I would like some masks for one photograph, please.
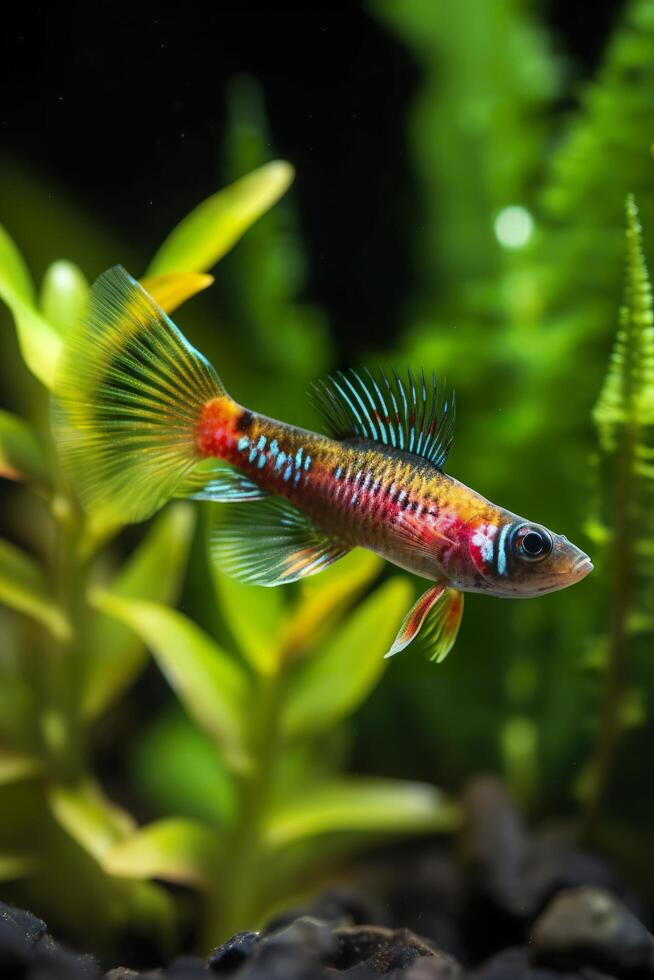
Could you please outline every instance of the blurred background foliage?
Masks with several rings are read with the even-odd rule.
[[[561,532],[592,552],[598,571],[576,588],[522,604],[472,596],[455,651],[439,668],[406,653],[384,671],[376,656],[409,598],[409,579],[358,556],[288,594],[238,588],[208,569],[201,508],[176,503],[151,524],[99,542],[91,585],[97,627],[76,662],[94,678],[77,713],[78,772],[96,773],[72,798],[67,773],[44,772],[31,725],[53,742],[42,707],[58,701],[56,665],[43,693],[42,629],[65,645],[67,625],[52,602],[29,603],[46,585],[28,554],[51,568],[61,516],[45,488],[53,471],[47,390],[24,367],[7,310],[0,312],[3,446],[1,585],[2,623],[0,730],[8,745],[0,761],[0,878],[4,894],[83,934],[91,921],[108,926],[95,941],[114,944],[130,924],[143,934],[172,936],[192,899],[151,879],[190,884],[205,894],[207,934],[239,926],[293,895],[310,867],[387,832],[453,825],[456,812],[428,783],[455,795],[469,774],[487,768],[501,772],[532,817],[570,818],[597,799],[597,763],[615,640],[616,557],[651,539],[651,499],[644,490],[629,526],[620,523],[613,493],[625,465],[620,432],[628,429],[636,483],[647,480],[650,394],[625,393],[607,367],[614,340],[624,365],[625,315],[618,317],[624,273],[624,200],[632,192],[640,207],[646,250],[654,232],[651,107],[654,103],[654,13],[648,0],[616,4],[588,79],[549,29],[547,5],[520,0],[433,2],[368,0],[364,22],[400,73],[401,113],[393,101],[385,146],[344,79],[329,95],[371,174],[389,169],[391,191],[373,215],[364,179],[355,186],[359,207],[327,256],[306,250],[300,202],[329,225],[334,199],[349,179],[347,155],[336,162],[318,133],[315,138],[326,161],[312,199],[302,182],[254,224],[214,270],[217,282],[174,315],[189,337],[210,358],[239,402],[301,425],[319,425],[305,395],[308,382],[342,362],[432,367],[456,386],[459,412],[449,471],[487,496]],[[83,301],[87,281],[117,260],[139,275],[162,237],[202,196],[171,186],[147,232],[106,220],[116,186],[97,209],[15,157],[0,156],[0,221],[12,238],[0,240],[0,293],[7,303],[7,269],[27,305],[58,334]],[[646,877],[654,794],[648,790],[648,753],[652,738],[651,565],[639,552],[618,644],[623,667],[610,752],[613,766],[593,832]],[[277,824],[247,829],[271,860],[250,876],[234,921],[224,918],[218,882],[201,877],[196,868],[222,867],[220,849],[253,810],[243,789],[243,708],[218,710],[222,681],[189,694],[203,664],[223,665],[250,716],[267,688],[268,658],[287,650],[296,624],[303,638],[286,693],[298,718],[325,709],[324,728],[297,737],[283,727],[274,785],[264,788]],[[283,125],[267,119],[267,90],[242,74],[227,81],[221,125],[209,132],[221,159],[210,185],[223,186],[274,159]],[[634,295],[636,224],[631,211],[627,308],[641,327],[651,329],[651,309]],[[263,634],[243,633],[242,607],[257,610]],[[41,292],[33,300],[11,240],[16,242]],[[391,793],[406,801],[405,819],[389,824]],[[177,258],[153,271],[200,272]],[[624,399],[607,422],[606,390]],[[197,675],[177,657],[199,649]],[[69,908],[62,902],[58,880],[72,880]],[[80,882],[98,896],[96,905],[79,899]],[[332,291],[316,288],[324,261]],[[262,739],[249,719],[244,745]],[[33,840],[50,864],[40,875]],[[299,787],[311,812],[292,806]],[[368,777],[343,803],[354,776]],[[336,711],[329,699],[354,688]],[[366,258],[352,257],[353,241],[365,247]]]

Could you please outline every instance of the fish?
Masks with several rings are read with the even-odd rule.
[[[428,580],[430,585],[407,614],[387,655],[396,654],[418,638],[431,659],[441,661],[453,647],[462,618],[464,593],[483,593],[497,597],[535,597],[571,586],[593,570],[591,559],[568,539],[495,504],[443,470],[453,442],[455,394],[424,373],[342,370],[312,386],[313,402],[326,423],[323,435],[263,415],[239,404],[228,393],[212,365],[187,339],[155,301],[124,268],[117,266],[103,273],[92,287],[88,311],[69,337],[57,372],[55,421],[64,472],[74,473],[84,507],[102,507],[121,524],[146,519],[173,497],[189,497],[229,505],[210,530],[210,556],[225,572],[245,582],[270,587],[290,583],[322,571],[357,547],[367,548],[398,567]]]

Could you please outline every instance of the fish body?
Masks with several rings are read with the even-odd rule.
[[[325,420],[328,434],[319,434],[266,417],[238,404],[225,390],[216,372],[124,269],[112,269],[95,283],[88,315],[68,343],[57,381],[57,422],[65,464],[75,471],[87,503],[112,508],[121,521],[143,519],[176,494],[232,504],[212,533],[211,556],[229,572],[243,580],[267,586],[283,584],[316,573],[355,547],[364,547],[433,583],[409,612],[388,655],[400,651],[420,633],[435,659],[442,659],[454,643],[463,610],[463,592],[483,592],[498,596],[528,597],[554,591],[578,581],[593,568],[589,558],[567,539],[495,505],[442,470],[452,441],[455,401],[434,379],[389,377],[343,372],[315,386],[314,399]]]

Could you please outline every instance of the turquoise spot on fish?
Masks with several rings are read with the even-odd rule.
[[[505,524],[501,531],[497,547],[497,572],[502,576],[506,574],[507,559],[506,552],[506,537],[510,529],[510,524]]]
[[[306,471],[308,471],[311,465],[312,460],[310,456],[310,455],[307,454],[304,460],[304,464],[303,464],[305,472]]]
[[[265,448],[267,441],[266,437],[262,435],[259,439],[257,443],[257,448],[260,452],[261,451]]]
[[[276,472],[280,471],[283,466],[286,459],[286,455],[284,452],[280,452],[276,459],[274,468]]]
[[[283,477],[284,481],[288,481],[289,480],[292,473],[293,469],[292,463],[289,463],[284,472]]]
[[[343,471],[342,467],[338,466],[334,475],[336,480],[338,480],[341,478]]]
[[[239,440],[237,447],[238,451],[243,451],[247,449],[250,445],[250,439],[246,436],[242,436]]]
[[[262,454],[259,458],[257,462],[258,469],[262,469],[265,465],[267,461],[266,456]]]
[[[302,464],[302,455],[303,451],[302,448],[299,448],[296,454],[295,461],[296,466],[299,470]]]
[[[275,457],[279,453],[279,448],[277,440],[273,439],[270,444],[269,451],[271,456]]]
[[[250,450],[249,456],[248,458],[250,463],[254,462],[254,461],[258,455],[258,449],[255,447]]]
[[[302,474],[301,470],[297,470],[295,474],[294,479],[294,484],[297,486],[301,478]]]

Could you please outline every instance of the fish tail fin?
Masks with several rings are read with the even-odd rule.
[[[84,506],[106,510],[121,523],[144,519],[165,503],[203,457],[198,445],[198,428],[205,405],[216,398],[231,401],[211,364],[187,342],[181,332],[149,295],[121,266],[105,271],[93,285],[86,315],[67,343],[57,375],[55,390],[55,422],[64,470],[72,476]]]

